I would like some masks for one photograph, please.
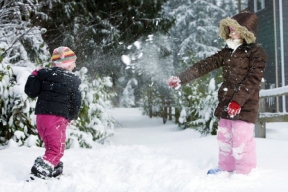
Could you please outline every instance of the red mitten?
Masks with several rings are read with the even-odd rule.
[[[231,118],[232,116],[232,119],[235,115],[239,114],[241,110],[241,106],[237,103],[233,101],[231,101],[228,106],[227,111]]]
[[[179,89],[181,86],[181,79],[180,81],[179,77],[174,76],[170,77],[167,81],[168,86],[169,86],[175,89]]]

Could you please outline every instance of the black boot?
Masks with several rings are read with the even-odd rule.
[[[56,166],[52,172],[52,177],[56,178],[60,178],[63,172],[63,163],[61,160],[57,166]]]
[[[52,176],[53,166],[51,165],[41,157],[37,157],[35,161],[33,167],[32,165],[31,171],[32,175],[36,176],[37,177],[42,179],[51,178]]]

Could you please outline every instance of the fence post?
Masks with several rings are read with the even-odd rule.
[[[265,122],[261,122],[261,119],[260,121],[259,116],[261,112],[265,112],[265,98],[259,98],[259,102],[258,117],[257,121],[255,125],[255,137],[262,138],[266,138],[266,124]],[[265,83],[263,82],[261,82],[261,89],[264,89],[265,87]]]
[[[260,138],[266,138],[266,123],[264,122],[257,121],[255,125],[255,137]]]

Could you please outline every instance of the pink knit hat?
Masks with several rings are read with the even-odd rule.
[[[52,56],[52,61],[54,65],[54,66],[64,68],[64,69],[68,68],[75,62],[77,58],[75,54],[70,48],[66,47],[59,47],[55,49],[54,50]]]

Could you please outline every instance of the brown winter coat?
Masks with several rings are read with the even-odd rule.
[[[267,55],[265,51],[262,47],[255,43],[256,38],[255,34],[257,30],[251,30],[249,24],[245,23],[246,27],[244,27],[235,22],[234,18],[226,18],[220,22],[220,36],[226,39],[230,36],[226,34],[229,33],[228,26],[233,26],[241,35],[244,39],[244,43],[234,51],[227,46],[217,53],[195,64],[179,75],[182,84],[187,83],[212,71],[218,68],[222,67],[223,75],[223,82],[218,91],[218,99],[219,103],[215,111],[214,115],[219,118],[239,120],[255,123],[258,115],[258,108],[260,84],[264,73],[267,59]],[[228,115],[227,110],[228,104],[232,101],[237,102],[241,107],[241,112],[232,118]],[[254,33],[247,33],[247,28]],[[243,22],[238,17],[237,21]],[[254,22],[252,26],[256,26]]]
[[[218,99],[219,103],[215,111],[214,115],[219,118],[230,119],[236,119],[245,121],[255,123],[257,119],[257,115],[259,98],[260,83],[264,72],[267,56],[263,48],[256,44],[246,45],[242,45],[232,54],[233,49],[226,48],[215,54],[195,64],[179,75],[182,84],[188,83],[188,82],[204,75],[218,68],[222,67],[223,75],[223,82],[218,91]],[[231,101],[237,102],[241,107],[241,113],[232,118],[228,115],[226,108]]]

